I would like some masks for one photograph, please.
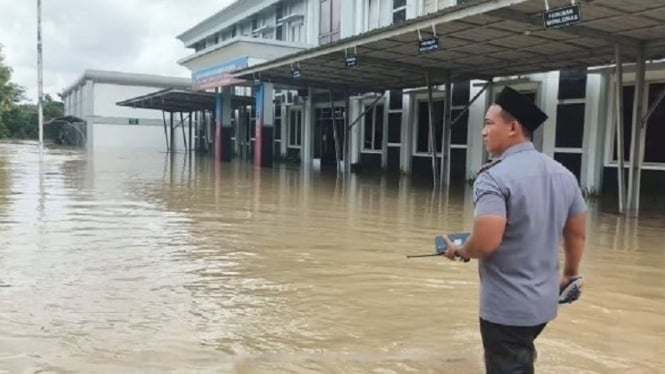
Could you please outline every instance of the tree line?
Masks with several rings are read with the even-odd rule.
[[[38,127],[38,109],[36,104],[29,103],[25,103],[25,89],[11,81],[12,72],[12,68],[5,64],[4,56],[2,50],[2,46],[0,43],[0,139],[6,138],[19,139],[37,139],[39,130]],[[50,120],[64,115],[64,103],[53,99],[48,93],[43,100],[43,114],[45,123]],[[45,131],[46,138],[48,131]]]

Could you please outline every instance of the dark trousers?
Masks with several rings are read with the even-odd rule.
[[[485,355],[485,365],[487,374],[534,374],[534,364],[536,357],[536,350],[534,345],[534,341],[546,326],[546,324],[526,327],[518,326],[508,326],[492,323],[481,318],[480,321],[480,328]]]

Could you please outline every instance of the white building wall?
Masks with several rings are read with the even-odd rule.
[[[116,105],[117,102],[129,99],[154,92],[159,88],[143,86],[133,86],[99,83],[94,85],[94,104],[96,116],[133,118],[162,119],[161,111],[146,109],[138,109]]]
[[[158,110],[140,109],[117,106],[117,102],[154,92],[164,88],[145,86],[137,86],[107,83],[96,83],[92,80],[87,79],[67,93],[63,99],[65,103],[65,114],[76,116],[83,119],[87,122],[87,142],[86,147],[90,150],[109,147],[128,148],[139,147],[151,149],[166,150],[166,143],[163,125],[162,113]],[[177,128],[175,136],[176,151],[184,150],[182,128]],[[130,124],[130,119],[137,119],[139,124]],[[180,118],[178,114],[174,119],[175,124],[179,123]],[[185,122],[188,123],[187,118],[188,114],[184,114]],[[186,127],[185,137],[189,134]]]
[[[138,126],[113,124],[95,123],[94,127],[95,137],[93,148],[126,147],[131,148],[136,147],[166,150],[166,142],[163,127],[157,126]]]

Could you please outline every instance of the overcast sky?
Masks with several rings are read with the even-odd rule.
[[[85,69],[94,69],[190,77],[188,69],[177,64],[177,60],[190,53],[175,36],[230,4],[232,0],[42,0],[42,26],[44,73],[44,92],[53,96],[78,79]],[[37,95],[37,39],[36,0],[0,0],[0,40],[6,63],[13,68],[13,81],[24,87],[29,100],[34,101]]]

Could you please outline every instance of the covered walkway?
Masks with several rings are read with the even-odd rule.
[[[363,92],[383,92],[387,90],[427,87],[431,95],[432,85],[446,85],[446,103],[452,102],[451,83],[472,80],[484,80],[490,92],[499,77],[518,78],[523,75],[569,68],[582,68],[612,65],[618,70],[616,86],[622,87],[622,65],[628,63],[636,65],[636,92],[644,92],[645,64],[665,57],[665,0],[601,0],[572,2],[563,0],[479,0],[471,1],[425,16],[280,58],[235,72],[235,78],[266,82],[286,87],[325,88],[349,94]],[[643,155],[646,120],[664,96],[664,91],[650,108],[638,94],[634,104],[627,194],[624,185],[623,154],[619,155],[618,181],[620,211],[638,212],[642,159],[633,155]],[[450,110],[446,110],[442,139],[443,149],[440,164],[432,151],[433,176],[443,184],[449,184],[450,163],[450,132],[453,121]],[[615,90],[615,116],[619,123],[616,128],[621,130],[622,97],[621,90]],[[619,150],[623,150],[621,131],[617,131]],[[347,131],[354,121],[347,120]]]
[[[221,130],[219,125],[208,126],[218,109],[217,95],[213,93],[173,88],[169,88],[119,102],[116,105],[137,108],[161,110],[163,120],[167,151],[172,153],[175,149],[175,136],[177,127],[181,127],[185,150],[191,152],[194,148],[193,139],[198,139],[196,146],[199,151],[210,151],[211,144],[220,144]],[[242,96],[232,96],[230,105],[234,108],[254,104],[254,98]],[[186,121],[188,126],[188,134],[185,133],[185,125]],[[169,113],[168,130],[167,125],[166,113]],[[216,134],[214,143],[212,134]],[[179,121],[175,118],[179,113]]]

